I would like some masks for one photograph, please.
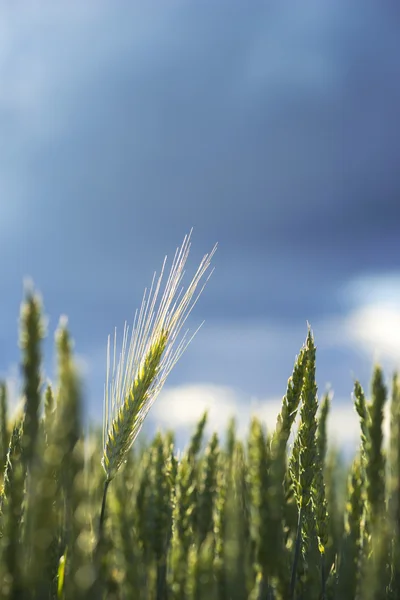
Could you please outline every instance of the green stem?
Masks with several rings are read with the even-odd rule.
[[[97,543],[94,552],[94,556],[97,572],[97,576],[90,591],[90,598],[102,598],[104,587],[104,575],[102,566],[104,547],[103,538],[105,517],[106,501],[108,488],[111,480],[107,478],[104,483],[101,510],[99,521]]]
[[[294,600],[295,594],[295,590],[297,574],[297,570],[298,562],[300,554],[301,540],[302,518],[302,506],[299,510],[298,521],[296,539],[294,556],[292,568],[290,588],[290,599]]]
[[[110,483],[110,479],[106,479],[104,483],[104,485],[102,503],[100,518],[99,522],[98,539],[100,545],[102,539],[104,526],[105,514],[106,502],[108,487]]]
[[[326,575],[325,570],[326,572],[325,565],[325,555],[323,552],[321,555],[321,579],[322,587],[321,600],[326,600]]]

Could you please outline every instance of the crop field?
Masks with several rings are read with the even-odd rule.
[[[182,334],[185,322],[205,284],[214,250],[205,256],[187,289],[180,288],[189,246],[190,235],[178,250],[161,295],[162,279],[155,279],[138,312],[130,338],[125,328],[120,354],[109,342],[104,405],[103,430],[84,437],[82,421],[82,387],[73,353],[73,344],[66,320],[61,320],[55,338],[57,377],[53,384],[45,384],[42,369],[42,345],[45,334],[42,302],[33,289],[27,291],[20,313],[21,383],[21,409],[11,418],[6,384],[0,386],[0,451],[3,468],[0,504],[0,599],[191,600],[379,600],[400,598],[400,385],[396,375],[387,384],[380,366],[374,367],[370,391],[355,381],[353,399],[360,426],[359,447],[349,466],[342,463],[336,451],[327,448],[327,425],[331,400],[328,393],[319,398],[316,383],[316,346],[311,328],[294,361],[274,430],[268,431],[260,420],[253,417],[245,440],[237,437],[234,419],[228,422],[223,444],[216,433],[206,437],[207,414],[200,420],[185,451],[177,452],[173,431],[160,432],[145,446],[136,441],[144,420],[163,385],[191,338]],[[390,434],[387,444],[382,433],[385,404],[390,403]]]

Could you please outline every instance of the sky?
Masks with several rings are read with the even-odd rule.
[[[46,377],[54,377],[53,340],[59,316],[66,313],[84,379],[87,414],[98,423],[102,418],[107,336],[131,321],[152,276],[194,227],[188,271],[193,271],[203,255],[218,242],[214,272],[189,322],[193,329],[206,322],[172,373],[149,415],[146,430],[174,427],[184,435],[208,407],[211,427],[223,431],[228,415],[236,415],[241,431],[255,411],[273,428],[295,359],[311,323],[317,347],[317,379],[320,396],[329,384],[334,392],[330,428],[333,439],[343,446],[356,445],[358,432],[351,395],[355,377],[369,391],[372,366],[377,360],[384,367],[388,385],[400,361],[400,118],[400,11],[394,3],[338,0],[291,2],[170,0],[147,2],[105,0],[44,2],[3,3],[0,7],[0,233],[0,371],[15,397],[19,392],[18,316],[25,278],[31,278],[42,297],[48,321],[48,337],[44,346]]]

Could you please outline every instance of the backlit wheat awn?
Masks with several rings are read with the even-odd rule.
[[[111,481],[124,461],[141,428],[144,419],[166,380],[167,376],[190,342],[186,333],[180,335],[183,326],[211,274],[204,281],[203,277],[208,269],[216,247],[210,253],[205,255],[186,291],[181,286],[185,266],[190,248],[191,232],[184,240],[181,248],[177,249],[163,293],[158,303],[166,262],[165,258],[160,276],[154,275],[150,290],[145,292],[140,310],[136,314],[128,346],[128,329],[125,324],[121,352],[117,364],[116,357],[116,336],[114,336],[114,344],[112,365],[110,358],[110,338],[108,343],[107,360],[107,377],[105,389],[103,432],[103,453],[102,464],[106,474],[107,482]],[[202,281],[202,287],[198,289]]]

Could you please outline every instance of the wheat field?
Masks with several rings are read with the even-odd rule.
[[[309,327],[288,380],[274,431],[267,431],[261,420],[253,418],[245,440],[237,436],[234,418],[228,424],[223,444],[216,433],[206,438],[207,413],[199,422],[185,451],[177,452],[173,431],[158,432],[149,444],[135,442],[148,411],[191,338],[184,330],[185,322],[207,280],[214,249],[203,260],[188,287],[182,288],[182,277],[190,246],[190,234],[177,252],[163,289],[162,278],[155,278],[135,318],[130,338],[126,327],[120,354],[108,344],[103,426],[84,437],[82,421],[83,394],[67,320],[61,319],[55,338],[57,381],[44,384],[42,349],[45,332],[42,302],[33,289],[28,291],[21,306],[20,329],[22,406],[12,418],[6,383],[0,385],[0,451],[3,468],[0,502],[0,599],[184,600],[379,600],[400,598],[400,385],[396,374],[387,386],[380,366],[373,369],[371,389],[365,392],[357,381],[353,389],[354,408],[360,420],[359,448],[350,464],[345,464],[336,450],[327,448],[327,425],[331,399],[327,393],[319,399],[315,376],[317,362],[314,335]],[[390,402],[390,439],[384,444],[383,419],[385,405]]]

